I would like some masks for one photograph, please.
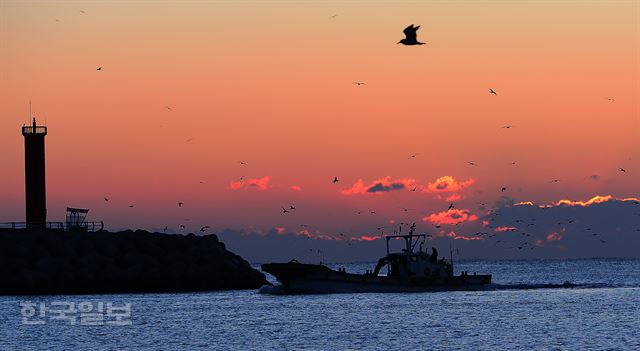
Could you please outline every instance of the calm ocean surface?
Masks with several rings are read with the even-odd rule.
[[[466,261],[457,263],[456,270],[493,274],[494,285],[485,291],[394,294],[346,294],[303,296],[274,296],[251,291],[169,294],[131,294],[64,296],[0,296],[0,350],[343,350],[431,349],[494,350],[640,350],[640,260],[584,260],[498,261]],[[118,322],[113,314],[95,314],[105,318],[104,322],[92,320],[96,325],[87,325],[91,320],[80,321],[80,312],[68,315],[76,321],[53,319],[51,310],[45,310],[44,316],[27,314],[27,322],[45,322],[39,325],[23,324],[24,311],[19,304],[27,302],[52,307],[56,301],[86,306],[131,304],[130,317],[125,316]],[[373,268],[374,263],[335,265],[357,273]],[[572,288],[557,287],[566,282],[578,285]],[[127,325],[105,325],[117,322]]]

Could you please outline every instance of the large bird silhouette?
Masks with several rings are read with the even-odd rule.
[[[421,27],[419,26],[415,26],[415,28],[413,24],[404,29],[403,32],[404,33],[406,38],[405,38],[401,40],[396,44],[413,45],[421,45],[425,44],[425,43],[417,41],[417,30]]]

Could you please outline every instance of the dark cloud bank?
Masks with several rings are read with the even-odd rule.
[[[640,205],[633,201],[612,200],[583,206],[556,205],[544,208],[534,205],[514,205],[512,200],[500,202],[501,207],[492,214],[482,217],[475,221],[462,223],[458,225],[443,225],[439,230],[418,220],[418,232],[431,234],[434,238],[426,242],[427,247],[436,246],[442,254],[448,254],[450,243],[453,248],[454,258],[515,259],[614,257],[629,258],[640,258]],[[332,240],[311,238],[286,231],[280,235],[274,228],[265,235],[227,229],[217,234],[228,248],[251,262],[286,261],[294,258],[304,262],[351,262],[374,261],[385,254],[385,240],[364,241]],[[355,236],[372,235],[371,231],[357,233],[347,233]],[[482,240],[471,240],[480,236]]]

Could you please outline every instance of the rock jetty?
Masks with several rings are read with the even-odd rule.
[[[116,232],[101,231],[95,232],[68,232],[60,230],[49,230],[33,231],[10,229],[0,229],[0,294],[90,294],[140,292],[170,292],[245,289],[256,289],[267,283],[265,276],[238,255],[226,250],[225,245],[214,235],[197,236],[193,234],[181,235],[154,233],[141,230]]]

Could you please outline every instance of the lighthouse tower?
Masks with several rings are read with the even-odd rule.
[[[22,126],[22,132],[25,142],[25,184],[26,206],[26,219],[27,227],[32,228],[41,228],[46,226],[46,200],[45,177],[45,137],[47,133],[47,126],[38,126],[34,117],[32,126]]]

